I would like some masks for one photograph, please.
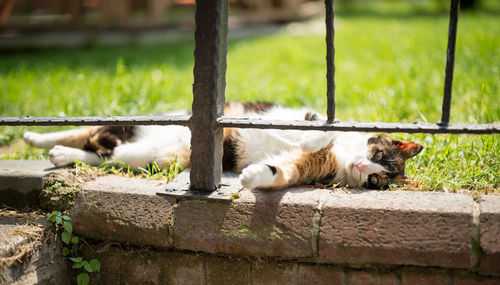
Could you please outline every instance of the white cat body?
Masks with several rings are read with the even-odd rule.
[[[230,170],[241,172],[240,179],[243,185],[248,188],[279,188],[298,183],[311,182],[317,179],[332,176],[331,182],[340,185],[360,186],[366,183],[372,174],[389,172],[388,168],[374,160],[374,149],[369,140],[373,135],[358,133],[263,129],[229,129],[226,137],[226,129],[224,135],[224,155],[230,156],[229,162],[234,163]],[[54,166],[66,166],[77,160],[93,165],[99,165],[106,159],[112,162],[128,164],[133,169],[145,168],[148,164],[155,162],[162,167],[166,167],[178,156],[185,166],[189,166],[191,133],[188,127],[178,126],[135,126],[129,136],[123,134],[125,130],[98,127],[43,134],[25,132],[25,142],[37,147],[52,148],[48,155]],[[243,103],[232,103],[227,105],[226,112],[234,117],[269,120],[325,120],[322,116],[309,109],[293,109],[269,105],[262,106],[258,104],[247,106]],[[171,112],[167,115],[184,115],[188,112]],[[226,154],[226,142],[231,147]],[[302,177],[301,171],[310,173]],[[112,147],[103,147],[111,143]],[[87,149],[97,149],[92,152]],[[310,170],[311,167],[319,170]]]

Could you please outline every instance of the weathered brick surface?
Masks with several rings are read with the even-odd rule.
[[[312,238],[314,210],[319,202],[321,190],[305,189],[290,189],[285,191],[252,191],[246,190],[241,192],[241,197],[230,203],[190,200],[181,201],[176,211],[175,218],[174,243],[176,248],[243,255],[260,256],[276,256],[282,258],[310,257],[313,255]]]
[[[296,284],[297,277],[297,273],[298,265],[291,263],[273,263],[257,262],[252,265],[252,284],[259,285],[259,284],[266,285],[271,285]]]
[[[212,257],[206,259],[207,280],[207,284],[211,285],[240,284],[251,284],[251,264],[247,261],[242,259],[232,258]]]
[[[456,285],[499,285],[500,283],[500,278],[483,277],[477,276],[465,276],[455,275],[453,279],[453,284]]]
[[[120,272],[123,266],[125,258],[128,254],[124,254],[124,252],[116,248],[112,248],[102,253],[96,253],[92,251],[87,248],[86,247],[83,256],[86,260],[97,259],[100,261],[101,265],[100,272],[90,274],[90,284],[120,284]]]
[[[500,275],[500,196],[493,196],[489,195],[487,196],[483,196],[480,205],[480,245],[483,252],[480,261],[480,270],[482,273],[489,274]]]
[[[346,278],[346,283],[349,285],[356,285],[377,284],[392,285],[398,284],[396,279],[393,274],[385,273],[374,272],[362,271],[350,271],[345,274]]]
[[[291,189],[284,191],[265,192],[261,191],[242,191],[240,199],[235,200],[228,212],[222,224],[221,241],[218,245],[218,249],[222,252],[258,256],[277,256],[281,258],[309,257],[313,255],[312,242],[314,211],[319,202],[321,190],[303,189]]]
[[[468,268],[470,260],[470,247],[473,200],[467,196],[454,194],[419,192],[354,191],[349,193],[337,191],[331,193],[324,204],[321,222],[319,245],[319,253],[321,260],[336,263],[364,264],[369,263],[449,267],[450,268]]]
[[[173,235],[175,248],[186,250],[201,251],[211,253],[217,252],[217,245],[220,241],[219,237],[222,227],[222,223],[231,204],[224,202],[217,202],[205,200],[181,200],[175,211],[174,231]]]
[[[342,270],[336,267],[325,265],[320,265],[298,264],[297,284],[303,285],[320,284],[330,284],[334,285],[338,284],[342,284],[343,276]]]
[[[175,200],[171,198],[157,196],[155,192],[163,189],[160,181],[150,181],[139,179],[133,179],[109,176],[101,178],[84,186],[80,192],[70,213],[73,219],[74,232],[83,236],[103,240],[108,240],[141,245],[148,245],[166,247],[170,247],[172,243],[170,235],[173,217],[173,211]]]
[[[156,285],[160,284],[160,273],[161,263],[157,261],[162,259],[157,258],[149,252],[143,253],[135,253],[131,254],[128,258],[121,260],[120,276],[121,284],[137,285],[146,284]]]
[[[363,284],[374,284],[431,285],[436,284],[452,285],[487,285],[500,284],[500,277],[488,277],[475,274],[466,269],[460,270],[451,270],[420,267],[399,267],[387,268],[383,271],[378,271],[376,267],[361,267],[356,269],[345,266],[337,266],[322,264],[299,263],[295,261],[279,262],[270,260],[266,261],[262,260],[258,261],[231,256],[201,254],[190,252],[180,252],[155,248],[122,248],[118,246],[113,246],[94,245],[100,253],[91,252],[87,250],[84,255],[86,259],[97,258],[101,261],[101,272],[91,274],[91,284],[262,284],[302,284],[307,285],[322,284],[343,284],[348,285]]]
[[[206,268],[205,264],[207,260],[207,257],[198,255],[173,252],[163,253],[159,252],[163,262],[161,265],[161,284],[206,284]]]
[[[402,275],[401,285],[443,285],[452,284],[453,280],[451,274],[444,272],[437,272],[433,273],[429,272],[403,272]]]

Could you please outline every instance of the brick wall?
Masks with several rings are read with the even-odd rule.
[[[113,246],[107,251],[99,254],[87,253],[93,258],[97,257],[101,261],[102,271],[97,274],[92,274],[91,284],[280,284],[343,284],[347,285],[386,284],[418,285],[449,284],[500,284],[500,277],[483,276],[464,270],[456,270],[405,266],[401,267],[375,267],[371,266],[356,268],[346,266],[270,260],[265,261],[253,258],[213,255],[201,253],[181,252],[149,248],[131,248],[125,249]]]
[[[103,255],[103,273],[95,280],[107,285],[115,278],[119,283],[144,284],[143,277],[153,284],[183,283],[182,278],[194,278],[196,284],[279,284],[500,284],[500,196],[484,196],[476,202],[469,196],[445,193],[355,190],[349,191],[306,188],[295,188],[282,191],[250,191],[236,186],[240,198],[231,199],[232,193],[215,193],[208,196],[193,195],[182,188],[183,183],[170,183],[169,195],[164,197],[165,185],[156,181],[113,177],[104,177],[84,185],[71,212],[74,223],[74,231],[84,236],[109,242],[135,245],[139,248],[122,251],[115,249]]]

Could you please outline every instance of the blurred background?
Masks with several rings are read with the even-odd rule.
[[[194,7],[194,0],[0,0],[0,26],[3,31],[23,30],[64,29],[89,27],[110,28],[143,27],[191,25],[193,21],[190,16]],[[321,12],[323,8],[323,1],[313,0],[229,0],[231,5],[232,21],[233,26],[252,23],[281,22],[300,20]],[[336,0],[336,6],[341,9],[348,9],[374,1],[372,0]],[[481,6],[481,0],[461,0],[462,9],[475,9]],[[431,0],[437,9],[446,9],[449,5],[449,0]],[[413,0],[414,4],[430,1]]]

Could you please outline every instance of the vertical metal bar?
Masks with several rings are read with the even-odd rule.
[[[335,66],[334,57],[335,53],[334,40],[334,36],[335,32],[334,27],[334,0],[325,0],[326,16],[326,38],[327,54],[326,58],[327,64],[327,110],[328,122],[333,122],[335,119]]]
[[[191,141],[191,157],[190,188],[199,190],[212,191],[219,187],[222,170],[223,140],[223,128],[219,128],[217,124],[217,118],[222,116],[225,102],[225,82],[227,45],[228,0],[196,0],[196,10],[195,19],[196,23],[194,56],[195,56],[192,112],[191,123],[192,136]]]
[[[442,111],[442,117],[440,122],[437,123],[440,125],[448,125],[450,120],[450,111],[452,94],[453,76],[454,70],[455,52],[457,32],[457,26],[460,0],[452,0],[451,3],[450,12],[449,31],[448,35],[447,58],[446,66],[445,71],[445,76],[444,89]]]

